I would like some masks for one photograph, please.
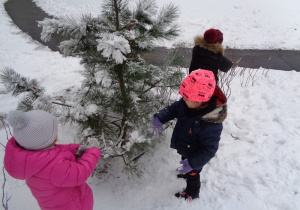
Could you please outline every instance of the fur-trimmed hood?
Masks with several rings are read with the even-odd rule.
[[[224,49],[222,45],[223,44],[218,43],[214,44],[209,44],[206,42],[205,41],[203,37],[201,36],[197,36],[194,38],[194,42],[195,46],[198,46],[213,52],[216,53],[222,53],[220,54],[224,55]]]
[[[202,119],[206,122],[214,123],[217,124],[221,123],[226,119],[227,115],[227,105],[225,104],[221,106],[219,106],[211,112],[203,116]]]
[[[216,101],[217,106],[214,110],[208,113],[201,118],[206,122],[218,124],[223,122],[226,119],[227,115],[227,98],[219,87],[220,86],[216,86],[216,88],[214,94],[212,94],[216,97],[217,103]]]

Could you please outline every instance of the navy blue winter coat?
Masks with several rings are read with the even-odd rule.
[[[179,154],[188,159],[190,166],[195,170],[201,169],[210,159],[214,157],[218,149],[221,134],[223,127],[222,123],[225,119],[227,114],[226,98],[220,89],[217,87],[213,97],[210,101],[209,107],[202,110],[196,111],[188,108],[186,104],[182,99],[165,108],[154,115],[154,117],[157,117],[163,124],[173,119],[177,118],[177,122],[174,129],[171,140],[171,148],[176,149]]]

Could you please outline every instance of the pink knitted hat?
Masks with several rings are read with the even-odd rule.
[[[180,86],[179,94],[183,96],[185,98],[191,101],[196,102],[204,102],[209,101],[213,94],[216,86],[215,78],[213,73],[214,72],[206,70],[200,69],[192,72],[183,80]]]

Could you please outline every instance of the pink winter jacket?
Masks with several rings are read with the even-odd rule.
[[[5,149],[4,166],[8,173],[13,177],[17,179],[25,180],[33,195],[37,200],[39,205],[42,210],[93,210],[93,196],[91,188],[87,185],[86,181],[94,170],[96,165],[99,160],[101,152],[98,148],[91,148],[86,150],[80,159],[76,163],[76,150],[80,144],[57,145],[53,148],[39,151],[31,151],[25,150],[16,143],[16,142],[13,136],[8,142]]]

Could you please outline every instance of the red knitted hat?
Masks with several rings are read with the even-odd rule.
[[[211,71],[200,69],[190,73],[182,82],[180,86],[179,93],[181,95],[185,98],[191,101],[196,102],[204,102],[209,101],[213,94],[215,89],[216,84],[215,77],[212,71]]]
[[[223,34],[220,30],[216,29],[208,29],[210,30],[205,31],[204,36],[204,40],[209,44],[221,43],[222,45],[223,39]]]

